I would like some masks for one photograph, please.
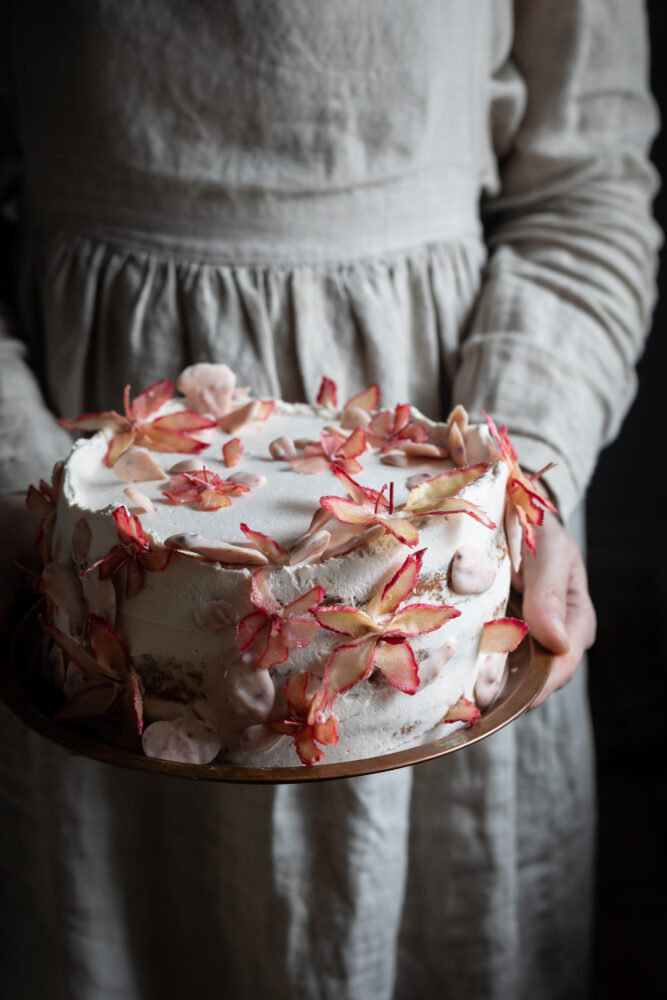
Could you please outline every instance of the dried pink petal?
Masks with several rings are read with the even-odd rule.
[[[314,533],[305,535],[294,544],[289,553],[289,565],[309,564],[319,559],[327,549],[331,539],[331,535],[329,531],[322,529]]]
[[[85,563],[88,553],[92,536],[91,530],[86,519],[82,517],[77,520],[72,533],[71,548],[72,558],[76,564],[82,565]]]
[[[183,533],[169,536],[163,544],[168,548],[186,550],[203,556],[212,561],[230,565],[265,565],[268,561],[265,555],[255,549],[240,546],[217,539],[208,538],[197,533]]]
[[[244,449],[242,442],[239,438],[235,437],[225,443],[222,448],[223,461],[227,467],[232,467],[236,465],[240,459]]]

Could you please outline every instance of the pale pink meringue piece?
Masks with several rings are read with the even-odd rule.
[[[228,481],[238,483],[247,486],[251,488],[264,486],[267,482],[267,478],[262,473],[252,473],[240,471],[227,476]]]
[[[342,415],[340,424],[343,429],[350,430],[354,430],[358,428],[364,429],[368,427],[372,418],[370,413],[360,407],[354,406],[346,407]]]
[[[456,644],[454,640],[450,640],[433,653],[419,665],[418,669],[420,681],[419,686],[420,692],[439,677],[446,664],[450,661],[456,651]]]
[[[390,466],[403,467],[408,466],[408,458],[406,454],[403,450],[396,449],[388,451],[381,455],[380,460],[382,463]]]
[[[151,723],[144,731],[142,737],[142,746],[146,756],[178,763],[207,764],[213,761],[220,751],[222,744],[220,734],[212,724],[193,718],[184,717],[171,721],[163,720]]]
[[[208,538],[197,533],[186,533],[169,536],[164,543],[166,547],[189,551],[207,558],[213,561],[231,565],[266,565],[268,561],[265,555],[257,550],[215,539]]]
[[[308,438],[298,438],[294,440],[294,445],[297,450],[302,450],[309,445],[317,444],[318,442]]]
[[[401,449],[409,458],[425,458],[444,459],[448,457],[447,450],[434,444],[427,442],[420,442],[406,441],[401,444]]]
[[[134,505],[130,512],[134,514],[149,513],[154,512],[155,508],[149,497],[144,493],[134,487],[127,487],[123,489],[124,494],[131,500]]]
[[[276,460],[288,461],[296,456],[296,448],[293,440],[285,436],[281,436],[270,443],[269,450],[271,457]]]
[[[230,412],[236,384],[236,375],[226,364],[200,362],[186,368],[178,377],[177,388],[186,396],[186,407],[200,413],[211,414],[216,420]]]
[[[239,619],[238,611],[230,604],[222,599],[205,603],[195,610],[194,615],[196,622],[203,631],[210,633],[215,633],[228,626],[235,624]]]
[[[72,533],[71,548],[72,559],[79,565],[83,565],[86,561],[92,536],[91,530],[86,519],[82,517],[77,520]]]
[[[123,453],[116,461],[113,466],[113,472],[120,479],[126,482],[138,482],[164,480],[168,478],[152,457],[147,449],[133,446]]]
[[[237,719],[253,722],[264,722],[270,715],[275,699],[275,687],[269,671],[257,668],[253,656],[251,664],[241,663],[225,669],[220,679],[219,692],[222,702],[221,708],[224,717],[229,711]]]
[[[482,655],[481,662],[474,690],[475,701],[480,709],[484,709],[494,700],[500,689],[503,681],[506,661],[508,653],[496,652]]]
[[[289,556],[289,565],[308,564],[313,562],[320,558],[327,548],[331,540],[331,535],[329,531],[322,529],[312,534],[307,534],[297,541],[290,551]]]
[[[334,520],[333,516],[329,511],[319,506],[314,513],[309,526],[305,533],[307,535],[318,531],[330,522]]]
[[[427,480],[432,477],[427,473],[418,473],[411,476],[406,479],[406,486],[410,491],[414,488]]]
[[[187,472],[193,472],[202,471],[205,467],[205,466],[201,458],[195,457],[194,456],[179,461],[168,469],[170,474],[175,474]]]
[[[485,592],[493,584],[497,572],[495,564],[483,550],[472,544],[465,544],[455,551],[451,565],[451,589],[460,594],[477,594]]]

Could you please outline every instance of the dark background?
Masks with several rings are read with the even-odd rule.
[[[618,440],[603,453],[587,498],[589,577],[598,616],[598,638],[591,653],[589,681],[598,759],[599,807],[597,910],[595,941],[594,994],[595,1000],[667,995],[665,968],[667,960],[667,448],[665,441],[667,426],[667,255],[663,249],[658,285],[659,295],[652,332],[639,367],[640,390]],[[664,21],[665,0],[648,0],[652,55],[652,88],[663,118],[663,130],[654,144],[653,159],[664,181],[656,202],[656,217],[667,234],[667,54],[664,45],[667,33],[657,22],[661,7]]]

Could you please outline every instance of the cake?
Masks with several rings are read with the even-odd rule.
[[[198,364],[182,372],[176,387],[166,379],[132,399],[126,389],[123,413],[87,414],[61,422],[72,431],[91,431],[55,469],[52,483],[29,488],[27,505],[40,517],[44,572],[36,588],[48,599],[43,627],[52,643],[50,667],[63,696],[56,718],[158,758],[203,763],[214,760],[259,767],[309,765],[373,757],[410,746],[475,721],[498,693],[507,653],[522,640],[527,626],[505,615],[512,565],[519,566],[522,538],[534,548],[534,529],[549,504],[519,467],[507,434],[492,423],[471,426],[461,406],[443,423],[434,422],[406,404],[382,409],[377,385],[339,405],[335,383],[324,377],[315,406],[254,399],[225,365]]]

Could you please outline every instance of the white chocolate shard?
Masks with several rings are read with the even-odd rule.
[[[80,566],[85,564],[90,545],[92,535],[90,527],[86,519],[82,517],[76,523],[72,534],[71,549],[72,559]]]
[[[297,541],[290,551],[288,565],[307,564],[313,562],[320,558],[327,549],[331,540],[331,533],[325,529],[321,529],[312,534],[307,534]]]
[[[459,594],[480,594],[489,589],[495,580],[497,570],[495,564],[483,550],[472,544],[465,544],[456,551],[453,557],[451,565],[451,589]]]
[[[269,450],[271,457],[276,460],[288,461],[296,456],[297,451],[293,440],[285,436],[281,436],[270,443]]]
[[[197,533],[186,533],[169,536],[164,542],[165,546],[195,553],[213,561],[231,565],[265,565],[269,562],[265,555],[255,549],[230,543],[217,539],[208,538]]]
[[[480,658],[480,665],[474,690],[475,700],[481,710],[489,706],[499,692],[504,678],[507,653],[501,652],[483,654]]]
[[[168,478],[152,457],[147,449],[139,447],[131,447],[118,458],[113,466],[113,472],[120,479],[126,482],[138,482],[164,480]]]
[[[134,487],[125,487],[122,492],[133,502],[133,509],[129,512],[136,514],[155,512],[155,507],[150,499],[146,494]]]
[[[184,717],[171,721],[163,720],[151,723],[145,730],[142,736],[142,746],[146,756],[178,763],[205,764],[212,762],[220,751],[222,743],[219,733],[212,724],[196,719]]]
[[[226,627],[237,623],[239,616],[237,609],[224,600],[218,600],[205,603],[195,610],[194,615],[196,622],[202,630],[208,633],[215,633]]]

